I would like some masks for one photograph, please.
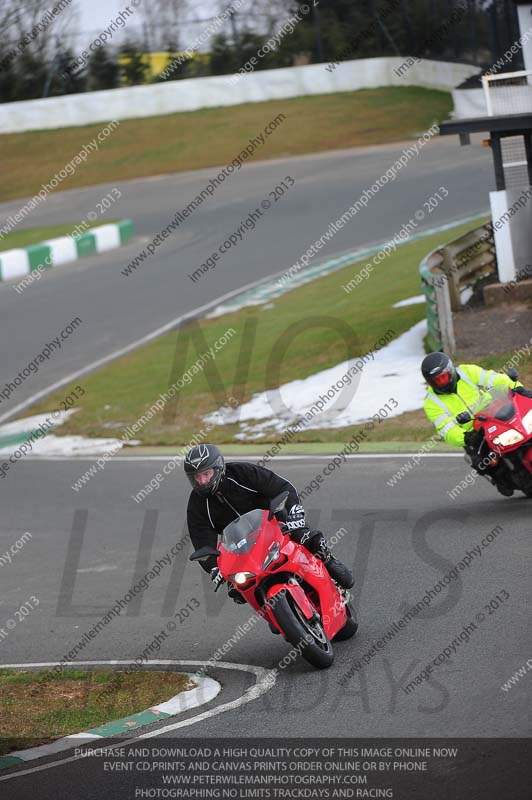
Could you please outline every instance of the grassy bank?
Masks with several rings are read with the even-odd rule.
[[[57,433],[118,437],[131,425],[205,352],[231,328],[235,333],[217,354],[179,393],[175,403],[171,402],[142,428],[136,437],[146,446],[186,444],[204,425],[203,416],[223,405],[225,398],[232,393],[240,402],[248,400],[255,394],[295,379],[301,379],[355,356],[367,353],[386,331],[392,330],[395,339],[424,317],[424,305],[412,305],[394,309],[392,304],[419,293],[418,264],[424,255],[443,241],[452,239],[479,223],[470,223],[410,244],[402,245],[349,295],[341,289],[362,267],[364,262],[350,266],[287,293],[266,306],[252,307],[217,318],[187,325],[114,362],[81,380],[85,393],[79,402],[79,410]],[[404,414],[378,425],[370,434],[373,442],[400,440],[415,442],[430,436],[431,429],[421,410]],[[291,442],[343,442],[356,428],[301,431]],[[213,428],[208,439],[219,443],[238,442],[234,437],[239,431],[238,424]],[[66,388],[35,406],[25,414],[56,410],[70,389]],[[349,352],[345,338],[329,326],[331,319],[350,333]],[[268,434],[257,446],[280,438],[275,434]],[[488,360],[490,366],[505,360],[492,357]]]
[[[41,672],[0,669],[0,728],[2,735],[0,742],[0,756],[18,749],[24,749],[42,744],[67,735],[85,731],[96,726],[138,713],[194,686],[189,677],[178,673],[154,671],[123,673],[102,670],[86,671],[71,669],[58,674],[51,671]]]
[[[447,118],[453,103],[449,93],[413,87],[378,89],[209,109],[149,118],[123,121],[99,146],[99,150],[60,184],[60,191],[101,183],[222,165],[231,161],[252,138],[256,137],[281,113],[286,118],[254,154],[256,160],[409,139],[425,130],[434,122]],[[73,158],[79,153],[83,146],[94,139],[105,126],[98,125],[1,135],[3,178],[0,188],[0,201],[33,195]]]

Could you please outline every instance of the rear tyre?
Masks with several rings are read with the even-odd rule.
[[[346,605],[347,620],[343,628],[341,628],[333,638],[333,642],[346,640],[353,637],[356,633],[358,629],[358,623],[356,620],[356,615],[350,605]]]
[[[307,620],[297,604],[288,592],[282,592],[275,596],[271,603],[271,612],[284,633],[286,640],[293,645],[307,662],[319,669],[324,669],[330,667],[334,659],[334,655],[332,645],[325,633],[319,617],[314,620]]]

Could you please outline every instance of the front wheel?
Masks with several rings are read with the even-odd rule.
[[[330,667],[334,659],[334,655],[332,645],[325,633],[319,618],[307,620],[299,607],[288,592],[281,592],[273,598],[271,605],[271,611],[286,638],[303,658],[318,669],[324,669]]]

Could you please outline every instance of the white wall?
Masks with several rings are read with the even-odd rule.
[[[473,89],[457,89],[452,92],[454,107],[453,117],[458,118],[485,117],[488,116],[486,101],[483,88],[475,88]]]
[[[478,68],[468,65],[422,60],[406,69],[400,77],[393,71],[406,61],[398,57],[362,59],[343,62],[330,72],[321,64],[262,71],[242,76],[234,83],[232,75],[190,79],[150,85],[79,94],[36,100],[0,104],[0,133],[13,133],[30,130],[51,129],[133,118],[148,117],[209,107],[225,106],[310,95],[326,94],[368,88],[413,85],[449,91],[468,77],[478,72]]]
[[[532,26],[532,4],[522,4],[524,5],[519,5],[517,9],[521,36],[524,36],[528,30],[529,31]],[[532,39],[527,38],[522,47],[524,65],[526,70],[532,70]]]

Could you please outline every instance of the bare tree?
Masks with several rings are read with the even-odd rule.
[[[9,51],[13,58],[28,52],[43,62],[48,62],[52,60],[59,41],[64,49],[70,45],[70,34],[76,14],[75,6],[66,6],[61,13],[55,16],[51,15],[49,0],[3,0],[0,4],[0,48],[3,52]]]
[[[142,4],[142,11],[146,43],[152,51],[165,50],[170,46],[175,47],[179,40],[179,35],[185,14],[188,8],[188,0],[151,0],[151,2]]]

